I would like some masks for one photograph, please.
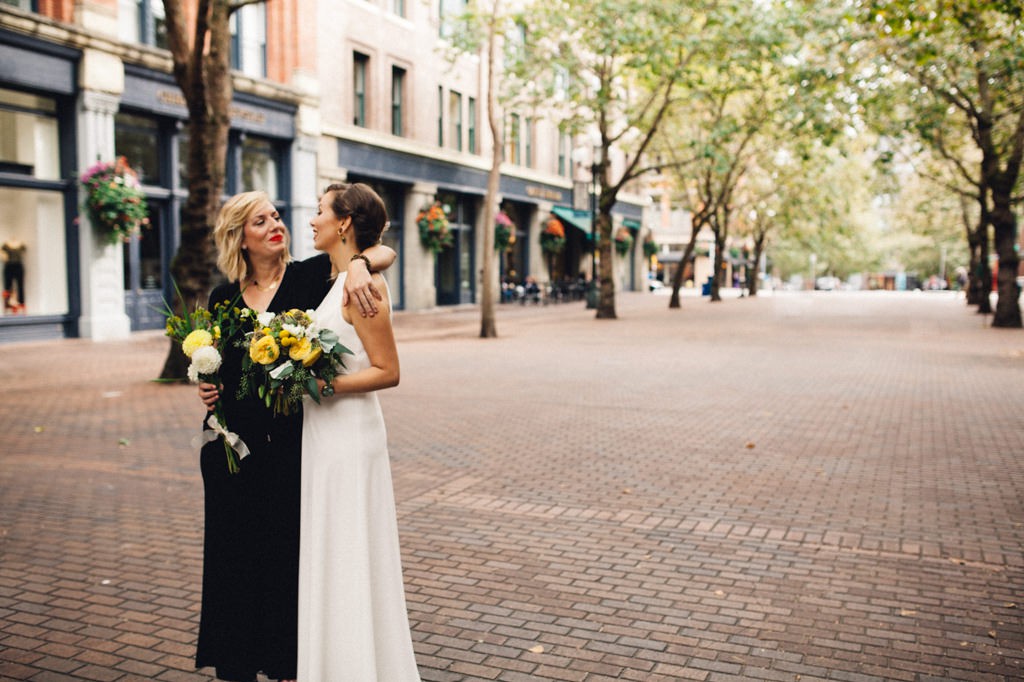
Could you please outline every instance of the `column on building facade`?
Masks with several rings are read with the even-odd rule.
[[[405,308],[409,310],[420,310],[435,307],[437,299],[435,274],[436,258],[431,251],[422,245],[416,219],[420,208],[433,202],[438,189],[437,184],[421,183],[417,182],[412,186],[405,204],[405,214],[403,224],[409,227],[403,230],[403,240],[402,251],[405,258],[404,266],[405,288]]]
[[[636,291],[646,291],[648,275],[647,268],[648,260],[644,252],[644,243],[650,233],[650,229],[645,226],[639,229],[635,235],[635,240],[632,255],[636,276],[633,289]]]
[[[79,335],[99,341],[126,338],[130,333],[130,320],[125,310],[123,248],[118,244],[111,244],[93,229],[85,212],[80,212],[79,259],[81,271],[81,314],[78,321]],[[123,65],[115,56],[87,48],[83,54],[80,70],[80,84],[82,88],[77,107],[78,131],[78,161],[81,171],[98,161],[110,161],[114,159],[114,116],[117,111],[124,85]],[[80,193],[80,201],[85,197]]]
[[[319,136],[313,136],[299,132],[292,145],[291,156],[292,167],[290,192],[292,209],[289,226],[292,233],[292,255],[299,260],[306,259],[316,254],[309,222],[316,214],[320,192],[326,187],[318,184],[318,154]]]
[[[540,238],[550,217],[554,203],[546,201],[537,201],[534,218],[530,223],[528,236],[529,250],[528,258],[530,266],[528,274],[540,282],[547,282],[551,276],[548,270],[548,256],[542,251]]]

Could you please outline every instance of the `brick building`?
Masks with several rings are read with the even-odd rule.
[[[244,7],[233,18],[234,95],[225,194],[259,188],[271,194],[293,232],[295,256],[301,258],[314,254],[307,225],[320,190],[332,180],[365,181],[384,196],[392,221],[385,238],[400,256],[388,273],[396,307],[408,309],[477,302],[481,288],[483,203],[492,141],[486,125],[484,65],[473,55],[451,63],[443,56],[445,17],[462,10],[463,0],[320,0],[315,4],[277,0]],[[163,326],[157,308],[171,290],[168,266],[177,246],[185,188],[186,108],[171,71],[161,0],[5,0],[0,3],[0,198],[7,208],[0,237],[24,243],[22,310],[0,315],[0,340],[62,336],[119,338],[134,330]],[[589,161],[557,124],[527,112],[506,112],[500,208],[515,222],[516,240],[500,258],[503,279],[550,276],[539,246],[540,229],[553,212],[564,217],[569,238],[559,273],[589,272],[589,213],[571,210],[586,201]],[[130,243],[111,247],[93,233],[86,218],[78,219],[81,196],[77,176],[92,163],[122,155],[139,172],[150,208],[152,227]],[[456,237],[454,245],[436,256],[420,244],[415,214],[436,199],[447,206]],[[643,281],[641,238],[618,265],[618,288],[639,288]],[[624,196],[616,207],[616,224],[640,232],[643,200]]]

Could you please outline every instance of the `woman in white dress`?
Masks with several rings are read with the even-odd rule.
[[[317,310],[318,326],[336,331],[341,343],[354,353],[344,356],[345,371],[330,384],[321,383],[321,403],[305,403],[302,443],[298,680],[304,682],[419,682],[407,616],[396,517],[384,421],[375,391],[399,384],[399,361],[391,324],[390,299],[383,276],[373,275],[377,289],[384,292],[380,315],[363,318],[351,304],[342,308],[342,293],[349,261],[361,258],[360,252],[378,242],[388,219],[383,201],[368,185],[330,185],[320,200],[317,216],[311,221],[316,249],[328,252],[339,277]]]

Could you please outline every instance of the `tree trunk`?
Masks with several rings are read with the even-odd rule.
[[[747,295],[751,297],[756,297],[758,290],[758,269],[763,251],[765,238],[763,234],[754,239],[753,260],[753,267],[748,269],[747,284]]]
[[[225,0],[212,0],[204,16],[201,2],[195,34],[190,45],[207,44],[207,49],[173,50],[175,65],[174,72],[189,111],[188,196],[183,207],[179,249],[171,261],[170,273],[182,295],[171,304],[175,310],[194,310],[196,306],[205,306],[216,275],[216,250],[212,237],[212,228],[219,210],[224,186],[226,156],[230,123],[229,105],[232,98],[232,83],[230,77],[230,4]],[[188,361],[173,342],[160,375],[161,379],[184,379]],[[170,20],[168,30],[183,30],[183,22]],[[180,18],[180,9],[168,9],[170,19],[172,15]]]
[[[998,259],[998,270],[997,279],[998,295],[995,313],[993,317],[993,327],[1018,328],[1023,327],[1019,299],[1019,291],[1016,281],[1018,270],[1019,258],[1016,252],[1017,224],[1011,205],[1010,192],[993,186],[993,209],[990,217],[993,226],[995,246]]]
[[[694,251],[698,229],[694,226],[691,232],[691,237],[685,249],[678,266],[672,278],[672,291],[669,304],[669,309],[676,309],[681,308],[679,292],[682,286],[687,263],[688,263]]]
[[[992,311],[992,303],[989,295],[992,290],[992,271],[988,264],[988,223],[978,228],[978,257],[975,263],[975,268],[971,275],[971,293],[978,308],[978,313],[987,314]]]
[[[713,225],[712,230],[715,240],[715,255],[713,265],[713,271],[711,280],[710,297],[710,302],[721,302],[720,290],[722,275],[723,255],[725,239],[719,227]]]
[[[599,166],[602,177],[600,184],[600,198],[598,202],[598,227],[596,235],[598,242],[594,252],[600,254],[600,260],[598,270],[598,299],[596,319],[617,319],[615,300],[615,291],[612,230],[612,219],[609,208],[614,204],[614,198],[606,197],[606,184],[603,177],[607,163],[603,163]],[[602,158],[607,159],[607,154],[603,153]]]
[[[488,35],[487,80],[487,99],[488,121],[493,140],[491,167],[489,171],[485,201],[485,211],[483,223],[483,252],[481,316],[480,338],[497,338],[495,311],[497,293],[496,252],[494,246],[495,213],[498,208],[498,195],[503,147],[503,141],[499,122],[497,98],[495,91],[496,28],[501,0],[495,0],[489,24]]]

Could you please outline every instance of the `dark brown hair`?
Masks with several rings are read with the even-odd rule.
[[[324,194],[330,194],[330,207],[338,218],[351,217],[357,248],[362,251],[378,243],[388,221],[386,209],[383,200],[370,186],[361,183],[333,184],[327,187]]]

